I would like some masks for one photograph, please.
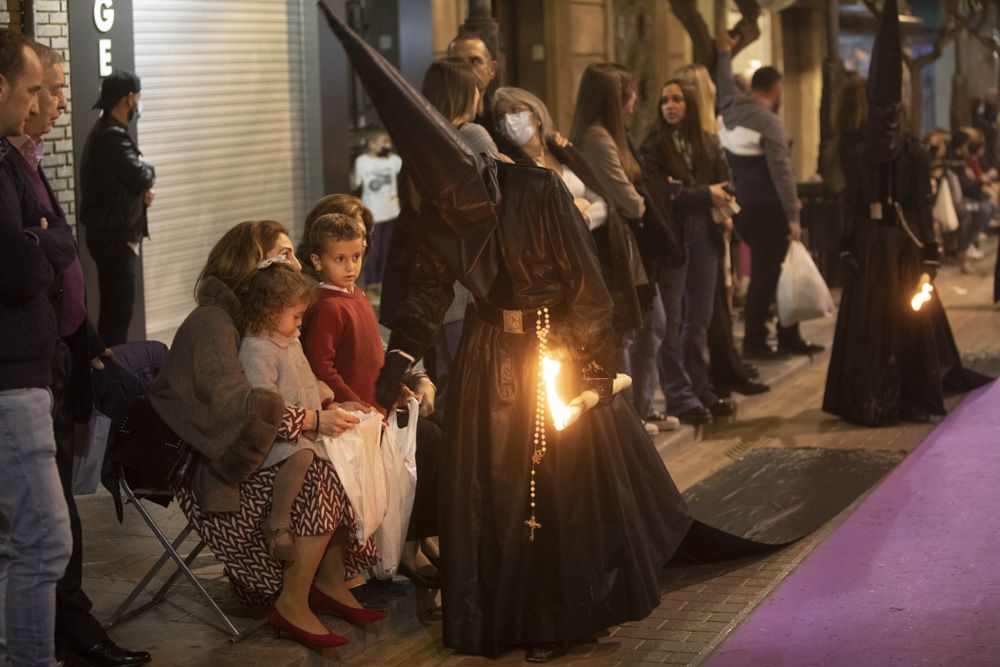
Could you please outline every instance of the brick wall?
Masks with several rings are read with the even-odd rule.
[[[75,182],[72,140],[71,115],[73,106],[71,80],[71,69],[68,34],[69,29],[67,0],[34,0],[34,23],[36,40],[59,51],[66,59],[64,66],[67,77],[69,108],[59,120],[51,133],[45,137],[47,146],[43,166],[71,225],[75,225]],[[13,20],[20,21],[19,11],[21,3],[17,0],[0,0],[0,24],[10,24]]]
[[[20,8],[21,0],[0,0],[0,26],[6,27],[10,28],[12,23],[20,24]],[[16,25],[13,29],[18,29]]]

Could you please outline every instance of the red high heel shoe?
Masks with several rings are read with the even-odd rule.
[[[356,625],[362,625],[387,618],[385,613],[374,609],[349,607],[335,600],[313,586],[310,591],[308,601],[313,611],[330,613]]]
[[[301,629],[286,620],[275,607],[272,606],[268,609],[266,623],[272,627],[276,638],[280,638],[282,633],[286,634],[293,640],[305,646],[321,648],[336,647],[348,644],[348,639],[331,632],[324,634],[314,634]]]

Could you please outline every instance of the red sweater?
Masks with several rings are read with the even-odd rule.
[[[304,351],[317,378],[327,383],[333,391],[336,402],[357,401],[367,405],[375,406],[375,382],[384,363],[383,347],[374,310],[361,289],[357,288],[351,294],[322,286],[318,291],[318,300],[306,313],[303,319],[302,340]]]

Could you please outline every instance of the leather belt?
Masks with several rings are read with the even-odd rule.
[[[476,312],[483,321],[500,329],[505,333],[516,334],[523,334],[534,333],[538,316],[538,309],[516,310],[501,309],[490,304],[476,300],[474,304]],[[565,309],[561,304],[547,306],[549,313],[550,322],[554,324],[560,319]]]

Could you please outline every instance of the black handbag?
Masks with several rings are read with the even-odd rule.
[[[142,395],[132,401],[124,417],[112,435],[108,456],[112,463],[123,468],[126,474],[133,473],[137,474],[145,488],[152,489],[177,488],[186,484],[192,472],[196,453],[190,445],[182,440],[159,416],[146,396]]]

